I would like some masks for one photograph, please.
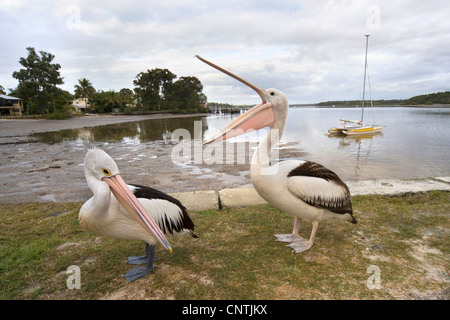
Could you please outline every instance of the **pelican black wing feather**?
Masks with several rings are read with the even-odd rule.
[[[199,237],[193,232],[195,227],[193,222],[189,216],[185,208],[179,200],[163,192],[153,188],[146,186],[131,184],[131,186],[135,187],[134,194],[137,198],[145,198],[150,200],[154,199],[163,200],[167,201],[175,205],[179,208],[180,219],[172,220],[166,213],[163,218],[164,221],[157,221],[158,224],[163,232],[172,234],[175,232],[180,232],[183,230],[189,230],[191,234],[195,239]]]
[[[288,177],[310,177],[322,179],[330,183],[329,188],[333,188],[334,194],[336,194],[336,190],[339,190],[337,195],[332,196],[316,195],[310,195],[305,192],[305,194],[299,197],[307,203],[316,207],[326,209],[335,213],[342,214],[348,213],[352,215],[352,206],[350,192],[347,185],[342,181],[336,173],[317,163],[310,161],[306,161],[289,172]],[[353,223],[357,223],[355,219]]]

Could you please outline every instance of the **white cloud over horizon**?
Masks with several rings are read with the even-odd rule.
[[[362,94],[365,41],[364,34],[369,33],[369,68],[373,99],[407,98],[419,94],[450,90],[450,8],[444,1],[359,1],[345,0],[323,1],[304,0],[298,1],[228,1],[217,3],[210,1],[96,1],[78,0],[48,1],[5,0],[1,6],[0,37],[3,50],[0,51],[0,84],[6,88],[16,87],[17,83],[11,73],[20,69],[19,58],[27,56],[26,46],[55,54],[55,62],[60,64],[65,83],[60,87],[73,93],[77,80],[84,77],[89,79],[97,90],[133,88],[133,80],[139,72],[155,68],[167,68],[178,76],[195,76],[200,78],[209,101],[253,104],[259,99],[246,87],[194,58],[197,54],[264,88],[272,87],[285,91],[291,103],[312,103],[330,100],[360,99]]]

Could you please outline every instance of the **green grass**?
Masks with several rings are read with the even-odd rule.
[[[335,220],[328,220],[320,223],[314,248],[302,254],[296,254],[283,243],[276,242],[273,233],[291,233],[293,218],[268,205],[218,210],[190,212],[200,239],[194,239],[188,236],[168,238],[174,250],[172,254],[157,246],[157,268],[153,274],[128,284],[121,276],[133,267],[125,263],[128,256],[143,254],[144,242],[109,239],[81,230],[76,217],[81,203],[3,204],[0,208],[0,299],[94,299],[105,298],[138,299],[380,299],[449,298],[449,223],[450,209],[449,192],[435,192],[398,197],[358,196],[353,198],[355,216],[359,223],[355,225]],[[78,265],[81,271],[81,290],[69,290],[66,285],[67,269],[71,265]],[[371,264],[380,267],[381,289],[369,289],[366,284],[368,277],[367,269]],[[312,225],[306,222],[301,224],[300,233],[308,238]]]

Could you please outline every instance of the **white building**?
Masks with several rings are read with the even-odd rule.
[[[88,99],[82,98],[77,98],[72,101],[72,105],[75,107],[78,112],[82,112],[85,113],[89,111],[90,107],[89,101],[86,100]]]

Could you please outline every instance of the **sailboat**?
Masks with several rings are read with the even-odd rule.
[[[373,124],[371,125],[364,124],[364,116],[365,96],[366,78],[368,78],[367,71],[367,64],[368,44],[368,40],[369,36],[367,33],[366,38],[365,65],[364,71],[363,94],[362,99],[362,103],[361,120],[350,120],[340,119],[341,127],[332,128],[328,130],[328,135],[333,135],[342,133],[349,136],[358,135],[364,135],[377,133],[382,131],[384,127],[383,125],[375,125],[374,113],[373,116]],[[370,83],[369,79],[369,84],[370,102],[373,114],[373,102],[371,96]]]

